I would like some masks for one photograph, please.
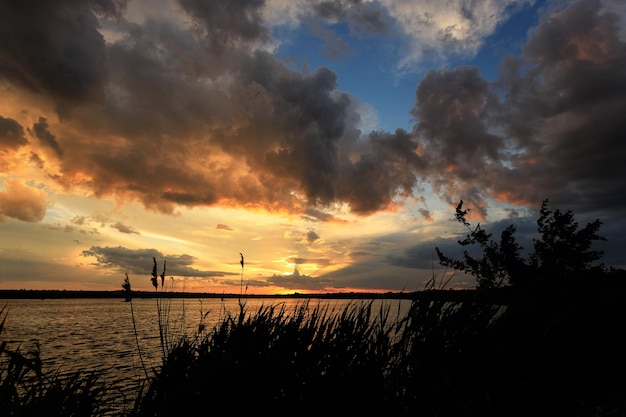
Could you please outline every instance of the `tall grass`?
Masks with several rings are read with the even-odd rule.
[[[256,412],[260,410],[284,414],[309,403],[318,410],[332,413],[338,408],[348,413],[365,412],[371,409],[371,403],[363,403],[364,394],[376,403],[392,407],[385,385],[392,345],[392,334],[396,330],[383,309],[375,317],[371,303],[351,304],[350,308],[334,311],[322,305],[312,306],[305,302],[289,310],[283,305],[266,305],[250,315],[244,308],[233,314],[229,314],[205,336],[198,339],[184,338],[172,349],[159,374],[153,381],[134,412],[134,415],[169,415],[189,413],[209,403],[214,414]]]
[[[289,310],[283,304],[263,305],[251,313],[242,302],[238,311],[228,314],[209,331],[200,336],[184,337],[172,346],[159,372],[139,397],[131,416],[160,416],[192,414],[196,409],[206,409],[208,414],[345,415],[365,414],[443,416],[551,416],[560,415],[592,417],[626,415],[625,384],[621,378],[626,371],[626,343],[620,335],[626,315],[626,305],[611,296],[612,290],[580,292],[574,284],[567,289],[546,285],[503,297],[496,291],[478,291],[451,301],[427,289],[411,303],[407,313],[390,309],[389,305],[374,309],[373,302],[354,302],[337,309],[305,301]]]
[[[133,327],[133,332],[138,353],[142,369],[144,373],[147,381],[149,378],[147,368],[144,361],[142,351],[140,346],[133,305],[132,298],[132,289],[131,285],[130,280],[126,272],[126,276],[122,286],[125,292],[125,301],[129,303],[130,307],[132,323]]]
[[[290,311],[280,304],[262,306],[250,314],[244,308],[233,314],[229,314],[202,338],[183,338],[170,352],[159,373],[141,397],[131,416],[163,416],[188,413],[209,403],[215,415],[265,412],[285,415],[296,412],[303,415],[350,415],[379,413],[399,415],[411,415],[417,411],[437,415],[453,410],[460,411],[473,399],[459,390],[461,384],[470,382],[468,376],[454,382],[455,376],[461,376],[468,354],[498,314],[499,306],[486,308],[478,303],[455,303],[439,301],[413,301],[407,314],[392,309],[388,303],[374,310],[372,301],[353,302],[339,309],[304,301]],[[449,401],[453,391],[458,397]]]

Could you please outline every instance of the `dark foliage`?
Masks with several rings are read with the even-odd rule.
[[[477,246],[482,252],[482,256],[474,257],[465,249],[463,259],[454,259],[443,254],[440,249],[436,248],[440,263],[444,266],[473,275],[476,279],[478,288],[491,288],[503,285],[523,285],[535,280],[544,278],[558,279],[572,275],[595,271],[601,271],[603,266],[593,264],[602,258],[603,252],[591,249],[595,241],[606,240],[597,234],[602,224],[598,219],[580,229],[571,211],[563,212],[559,210],[552,211],[548,209],[548,199],[542,203],[539,217],[537,221],[539,238],[534,240],[534,250],[526,260],[521,255],[522,247],[515,239],[516,226],[511,225],[502,232],[499,243],[493,240],[491,235],[478,223],[473,229],[466,219],[468,210],[463,210],[463,200],[457,206],[455,216],[457,220],[467,228],[469,232],[464,240],[458,240],[461,246]]]
[[[372,314],[371,307],[354,305],[332,314],[318,310],[308,313],[305,305],[292,313],[275,306],[262,307],[256,314],[229,316],[204,338],[183,338],[170,352],[162,368],[139,399],[131,416],[172,416],[192,414],[198,408],[205,415],[238,415],[261,414],[314,416],[318,415],[475,416],[625,416],[626,343],[620,335],[626,311],[624,277],[614,271],[596,276],[600,286],[591,291],[579,284],[566,290],[537,286],[513,293],[506,305],[494,303],[489,291],[477,291],[460,301],[429,300],[425,297],[412,302],[408,315],[396,318],[386,313]]]
[[[229,316],[218,325],[210,335],[202,339],[184,339],[172,349],[159,375],[155,378],[134,412],[135,415],[165,416],[190,414],[195,410],[208,407],[207,414],[226,415],[272,414],[277,415],[361,415],[376,411],[392,411],[397,405],[386,384],[391,329],[383,322],[376,326],[372,326],[370,305],[357,306],[332,314],[320,308],[310,309],[304,304],[291,313],[278,306],[261,307],[252,317],[245,314],[243,305],[239,315]]]

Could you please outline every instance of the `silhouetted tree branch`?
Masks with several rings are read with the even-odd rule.
[[[478,246],[482,251],[482,256],[474,257],[465,249],[461,260],[444,255],[438,247],[435,248],[441,265],[473,275],[477,279],[477,288],[491,288],[506,285],[518,285],[545,277],[562,277],[569,274],[603,269],[603,265],[594,265],[603,255],[603,251],[590,249],[595,241],[607,240],[597,233],[602,223],[599,219],[587,224],[584,228],[580,229],[571,211],[563,212],[558,210],[552,211],[548,209],[548,199],[542,202],[539,218],[537,222],[540,238],[534,240],[534,252],[526,259],[522,258],[521,252],[523,248],[515,239],[516,226],[510,225],[501,233],[499,244],[479,223],[473,228],[466,218],[469,209],[463,210],[462,199],[456,208],[455,218],[468,229],[468,233],[464,239],[457,241],[462,246]]]

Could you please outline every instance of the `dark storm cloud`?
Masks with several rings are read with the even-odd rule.
[[[179,205],[191,206],[219,204],[253,206],[316,213],[315,218],[327,220],[322,210],[339,202],[349,203],[357,213],[368,214],[390,205],[397,189],[407,191],[414,183],[409,177],[414,157],[402,153],[414,151],[415,146],[406,133],[374,134],[363,156],[354,148],[371,139],[360,140],[359,117],[352,96],[337,89],[336,73],[322,67],[310,75],[293,71],[268,52],[253,49],[270,38],[261,20],[262,1],[216,3],[212,2],[181,1],[182,7],[194,21],[194,29],[163,20],[149,19],[142,23],[128,22],[120,14],[118,26],[109,21],[106,28],[117,31],[115,39],[105,44],[98,30],[97,14],[107,5],[68,2],[42,5],[51,18],[42,23],[42,10],[32,16],[16,6],[7,9],[33,31],[58,47],[47,61],[55,68],[40,65],[27,35],[14,37],[15,46],[3,53],[3,75],[13,84],[51,95],[54,102],[91,103],[95,96],[102,105],[74,107],[71,120],[63,120],[54,130],[64,137],[62,150],[43,117],[33,128],[38,139],[63,157],[58,181],[67,188],[82,186],[90,188],[96,196],[139,200],[149,209],[170,213]],[[76,84],[67,88],[49,72],[64,71],[64,65],[76,70],[71,79]],[[10,77],[6,66],[18,63],[29,84]],[[81,53],[69,58],[60,53],[74,38]],[[22,47],[28,53],[21,61],[8,57]]]
[[[454,204],[459,198],[459,192],[463,191],[462,198],[478,209],[484,217],[485,208],[475,189],[489,188],[490,183],[481,181],[501,171],[500,156],[501,139],[490,133],[485,118],[490,104],[495,99],[488,82],[481,76],[477,68],[471,67],[459,67],[453,70],[428,71],[417,87],[417,104],[412,113],[419,121],[416,130],[424,142],[425,151],[423,157],[428,165],[427,175],[435,191],[446,196],[452,196],[447,202]],[[457,181],[451,181],[453,177],[466,186],[464,190],[458,190]]]
[[[0,2],[0,78],[38,93],[51,96],[61,116],[65,116],[76,103],[88,101],[99,101],[103,98],[104,86],[107,74],[105,45],[103,37],[98,31],[98,21],[95,13],[110,16],[119,16],[125,7],[125,2],[101,0],[88,1],[70,0],[52,2],[44,0],[27,2],[7,1]]]
[[[275,64],[268,61],[268,57],[257,56],[248,68],[254,71],[253,80],[262,85],[271,96],[275,111],[270,116],[272,121],[282,127],[279,131],[271,133],[280,135],[282,139],[278,144],[277,149],[264,152],[264,159],[257,162],[262,169],[270,172],[277,177],[286,177],[297,181],[311,203],[329,204],[335,200],[335,184],[338,179],[338,142],[350,134],[355,134],[354,127],[346,127],[346,119],[350,111],[351,101],[350,95],[336,91],[336,74],[326,68],[320,68],[313,74],[306,76],[291,74],[282,77],[280,72],[269,74]],[[249,127],[255,129],[259,124],[253,123]]]
[[[581,1],[573,4],[558,14],[546,18],[534,32],[519,59],[510,59],[504,63],[504,71],[498,84],[506,98],[501,114],[503,126],[527,153],[512,160],[514,167],[525,175],[510,184],[525,201],[542,199],[548,195],[553,203],[564,203],[577,210],[605,210],[623,213],[626,184],[623,168],[626,152],[624,137],[626,126],[623,110],[626,106],[626,44],[620,35],[617,15],[602,12],[600,1]]]
[[[54,135],[50,133],[48,124],[46,118],[40,117],[38,122],[34,124],[32,128],[34,135],[39,139],[40,143],[54,151],[58,158],[63,158],[64,151],[59,144]]]
[[[410,134],[399,128],[395,133],[373,132],[368,136],[369,150],[365,151],[355,163],[345,160],[341,170],[341,175],[337,185],[339,198],[350,203],[351,208],[355,213],[364,214],[369,214],[381,209],[389,207],[398,195],[408,197],[418,184],[416,173],[425,168],[424,162],[416,153],[417,143]]]
[[[286,210],[323,221],[336,221],[323,210],[345,202],[355,214],[366,215],[394,207],[394,202],[429,184],[453,206],[462,199],[480,215],[487,214],[487,198],[537,207],[545,197],[576,210],[608,209],[624,210],[625,187],[621,167],[626,147],[621,144],[626,121],[622,114],[626,104],[625,42],[618,37],[617,16],[602,12],[600,3],[593,1],[573,3],[557,14],[546,17],[530,35],[522,56],[506,58],[498,82],[490,83],[473,67],[428,71],[416,90],[415,131],[361,133],[358,105],[350,94],[338,89],[336,73],[325,67],[309,73],[295,71],[261,47],[272,39],[262,20],[262,1],[218,2],[181,1],[194,26],[154,18],[138,24],[123,20],[123,3],[67,1],[42,3],[31,13],[23,6],[1,4],[0,23],[10,15],[22,23],[8,39],[7,26],[0,25],[0,75],[15,87],[48,94],[56,105],[99,102],[99,106],[73,106],[71,119],[62,119],[51,134],[44,118],[33,126],[36,136],[63,157],[57,179],[65,188],[86,187],[98,197],[114,197],[124,201],[139,201],[148,208],[172,214],[178,206],[224,205]],[[332,21],[375,6],[356,1],[317,3],[316,13]],[[106,44],[98,31],[98,16],[119,17],[115,36]],[[64,74],[71,74],[73,85],[69,86]],[[61,150],[55,135],[63,138]]]
[[[18,122],[13,119],[0,116],[0,145],[3,150],[10,149],[15,150],[29,143],[25,136],[24,128]]]
[[[626,126],[623,110],[626,106],[626,44],[618,36],[618,21],[615,15],[602,12],[600,1],[582,1],[573,3],[558,13],[545,17],[531,34],[522,55],[518,57],[509,57],[503,62],[501,77],[493,85],[483,79],[476,68],[465,67],[428,72],[417,88],[416,106],[412,113],[418,120],[416,130],[424,144],[423,158],[429,164],[425,174],[438,192],[454,205],[461,198],[483,215],[487,212],[485,198],[538,207],[546,197],[558,206],[579,211],[624,212],[626,187],[622,166],[626,153],[623,143]]]
[[[242,42],[267,41],[270,37],[268,28],[264,26],[262,19],[262,9],[264,5],[264,0],[241,0],[221,1],[179,0],[180,5],[193,17],[197,19],[206,34],[206,38],[215,52],[221,53],[225,48],[235,46]]]
[[[234,275],[231,273],[216,271],[204,271],[193,268],[196,258],[187,254],[177,255],[165,255],[155,249],[129,249],[121,246],[113,247],[106,247],[94,246],[87,250],[82,251],[82,256],[87,257],[94,257],[96,261],[95,265],[100,268],[110,269],[114,271],[126,272],[141,275],[150,276],[153,266],[153,257],[157,260],[158,268],[162,268],[163,261],[166,261],[166,276],[180,276],[208,278],[229,275]]]

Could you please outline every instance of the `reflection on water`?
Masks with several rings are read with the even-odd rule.
[[[0,306],[7,306],[8,314],[1,340],[6,340],[10,348],[20,347],[20,351],[24,353],[39,345],[41,358],[45,369],[63,373],[74,371],[97,371],[101,373],[101,380],[109,386],[108,394],[111,404],[119,405],[118,413],[131,407],[140,385],[146,378],[138,353],[131,311],[132,304],[138,341],[144,363],[149,374],[161,364],[161,355],[157,299],[135,299],[131,304],[119,299],[46,299],[41,300],[0,300]],[[239,307],[237,299],[165,299],[159,300],[162,311],[166,311],[169,341],[174,342],[184,335],[195,335],[202,320],[207,332],[228,313],[238,313]],[[252,314],[263,305],[284,305],[288,313],[306,301],[293,299],[247,299],[246,310]],[[319,305],[328,307],[329,311],[338,310],[355,300],[313,300],[308,301],[310,309]],[[382,303],[394,310],[403,303],[402,309],[409,305],[407,301],[374,300],[374,312]]]

